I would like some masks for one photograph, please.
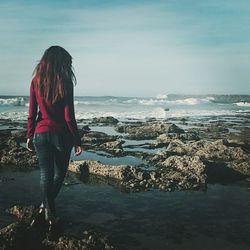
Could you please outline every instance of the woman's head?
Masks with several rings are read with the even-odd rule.
[[[44,97],[44,98],[52,103],[54,103],[59,100],[66,96],[73,86],[73,84],[76,84],[76,79],[73,71],[72,64],[72,58],[70,54],[63,48],[59,46],[50,46],[44,53],[41,59],[37,65],[33,73],[35,86],[38,88],[40,95]]]

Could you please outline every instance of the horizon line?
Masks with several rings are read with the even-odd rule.
[[[183,96],[250,96],[250,94],[210,94],[185,94],[172,93],[168,94],[159,94],[155,96],[129,96],[111,95],[74,95],[74,97],[115,97],[132,98],[151,98],[164,99],[168,97],[169,96],[176,96],[174,95]],[[12,94],[8,95],[0,95],[0,97],[29,97],[29,95],[17,95]],[[166,96],[165,98],[163,97],[162,98],[159,96]],[[157,97],[158,96],[160,97]]]

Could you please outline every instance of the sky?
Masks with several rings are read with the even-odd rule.
[[[65,48],[73,57],[73,65],[77,79],[75,90],[75,96],[89,95],[96,96],[102,95],[117,96],[151,96],[173,94],[250,94],[250,14],[250,0],[151,0],[77,0],[45,0],[41,1],[31,0],[0,0],[0,95],[28,95],[32,72],[45,50],[52,45],[59,45]]]

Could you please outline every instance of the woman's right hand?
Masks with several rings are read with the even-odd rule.
[[[75,152],[74,156],[78,156],[82,153],[82,149],[81,146],[75,146],[74,148],[75,150]]]
[[[26,148],[30,151],[32,152],[33,150],[32,146],[33,148],[33,145],[32,140],[29,138],[27,138],[26,144]]]

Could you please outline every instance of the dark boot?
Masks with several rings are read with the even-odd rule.
[[[39,209],[35,214],[32,219],[30,225],[30,227],[35,227],[39,225],[41,225],[45,223],[45,209],[43,203],[42,203],[39,208]]]

